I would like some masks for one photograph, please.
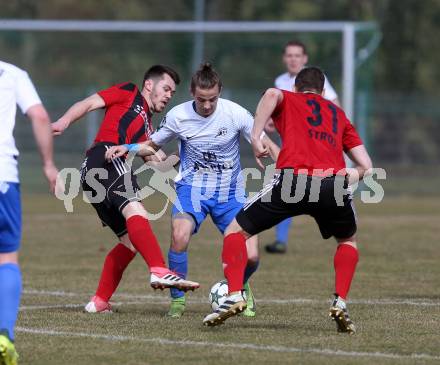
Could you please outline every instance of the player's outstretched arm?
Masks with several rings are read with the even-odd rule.
[[[51,123],[50,118],[46,110],[42,104],[38,104],[30,107],[26,112],[26,114],[31,121],[34,135],[43,163],[43,171],[48,181],[51,192],[54,192],[55,188],[58,171],[53,160],[53,141],[51,129]]]
[[[101,96],[96,93],[72,105],[66,112],[63,116],[59,118],[56,122],[51,125],[53,135],[57,136],[62,134],[71,124],[83,117],[87,113],[105,106],[105,103]]]
[[[348,157],[353,161],[355,165],[354,167],[346,168],[347,173],[349,176],[349,184],[355,183],[363,179],[363,177],[371,173],[372,167],[372,162],[370,157],[364,145],[360,145],[350,149],[347,153]]]
[[[114,159],[125,155],[126,153],[131,152],[138,156],[143,157],[155,155],[160,148],[160,147],[150,140],[142,143],[133,144],[129,144],[114,146],[110,147],[105,153],[105,157],[108,162]]]

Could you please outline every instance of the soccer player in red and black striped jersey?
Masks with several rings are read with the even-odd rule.
[[[104,152],[114,145],[137,143],[148,140],[152,131],[151,117],[153,113],[162,111],[175,92],[176,86],[180,81],[179,75],[171,68],[163,65],[154,65],[145,73],[141,91],[135,84],[128,82],[113,86],[76,103],[56,122],[52,124],[53,135],[59,135],[71,124],[89,112],[101,108],[105,108],[105,115],[93,144],[88,151],[81,169],[81,178],[83,190],[88,196],[103,224],[110,227],[120,241],[107,255],[96,294],[85,308],[89,312],[102,312],[111,310],[109,302],[119,283],[125,269],[139,251],[149,268],[151,273],[150,285],[154,288],[174,287],[185,290],[192,290],[199,287],[198,283],[185,280],[177,276],[166,267],[160,247],[147,219],[147,213],[138,196],[139,188],[134,175],[123,159],[119,158],[107,163]],[[105,196],[99,194],[97,183],[105,188]],[[125,182],[131,182],[131,186],[126,186]]]
[[[357,132],[340,108],[330,101],[323,98],[324,75],[320,69],[315,67],[308,67],[299,72],[295,81],[295,92],[291,92],[272,88],[267,90],[258,104],[252,135],[252,145],[257,161],[268,154],[268,149],[259,137],[267,121],[272,118],[282,139],[282,147],[275,166],[281,171],[272,182],[246,204],[226,230],[222,255],[225,276],[228,280],[229,294],[225,303],[219,310],[205,317],[204,324],[210,326],[221,324],[228,318],[242,311],[246,305],[241,293],[243,276],[247,260],[245,240],[250,237],[272,227],[288,217],[306,214],[312,216],[317,223],[324,239],[334,236],[338,244],[334,258],[335,278],[335,298],[330,309],[330,316],[336,321],[338,332],[355,333],[355,327],[348,315],[345,303],[358,260],[358,254],[355,234],[357,229],[356,220],[349,183],[359,181],[372,167],[371,160]],[[355,167],[349,169],[345,165],[343,151],[354,161]]]

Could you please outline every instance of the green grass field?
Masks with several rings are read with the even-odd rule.
[[[305,216],[296,219],[290,234],[290,245],[287,255],[272,256],[261,251],[261,264],[252,281],[259,314],[253,319],[235,317],[216,329],[202,327],[202,318],[211,310],[207,300],[210,286],[223,277],[220,260],[221,237],[209,220],[193,239],[190,246],[190,279],[199,280],[203,286],[196,292],[188,294],[189,302],[185,316],[179,320],[166,319],[168,295],[164,292],[154,292],[148,285],[149,276],[141,258],[137,257],[127,271],[120,287],[113,299],[117,312],[112,314],[90,315],[82,312],[83,306],[94,292],[105,255],[116,242],[109,229],[102,229],[91,207],[76,200],[74,213],[65,213],[61,202],[45,194],[23,195],[24,215],[24,231],[21,255],[24,283],[24,290],[16,337],[21,365],[82,364],[122,364],[129,365],[158,364],[301,364],[440,364],[440,278],[438,226],[440,221],[439,198],[432,197],[420,199],[405,197],[385,198],[384,203],[371,205],[358,204],[360,261],[351,292],[350,314],[359,331],[354,337],[336,333],[335,324],[327,317],[333,286],[333,266],[334,240],[323,241],[313,220]],[[169,244],[170,218],[168,214],[162,219],[152,223],[165,253]],[[273,230],[261,235],[260,248],[273,238]],[[159,206],[161,198],[149,199],[149,206]]]

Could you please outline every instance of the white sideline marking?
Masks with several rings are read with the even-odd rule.
[[[23,294],[38,295],[58,296],[63,297],[75,297],[80,295],[77,293],[70,293],[62,291],[49,291],[43,290],[27,289],[22,290]]]
[[[60,305],[28,305],[20,306],[20,311],[25,310],[32,310],[47,309],[66,308],[77,308],[83,306],[83,304],[62,304]]]
[[[349,304],[380,305],[395,305],[426,306],[440,306],[440,300],[432,300],[424,298],[416,299],[393,299],[386,298],[382,299],[350,299]],[[263,304],[308,304],[331,303],[330,299],[326,300],[321,300],[302,298],[276,299],[257,298],[257,302]],[[87,297],[91,293],[87,294],[59,291],[52,291],[29,289],[23,290],[23,294],[32,295],[40,295],[66,297]],[[117,293],[114,297],[148,300],[152,299],[156,303],[160,304],[164,301],[169,302],[169,295],[160,294],[156,295],[140,295],[124,293]],[[206,303],[207,300],[200,298],[189,298],[188,303]]]
[[[86,297],[92,295],[89,293],[80,293],[60,291],[34,290],[36,289],[24,289],[22,294],[35,295],[39,295],[43,296],[45,295],[49,296],[70,297]],[[161,300],[162,299],[170,297],[168,296],[159,294],[153,295],[142,295],[123,293],[118,293],[113,296],[116,297],[120,297],[138,299],[157,299]]]
[[[48,305],[28,305],[20,306],[20,311],[27,310],[41,310],[48,309],[71,308],[83,308],[85,307],[87,303],[80,303],[78,304],[70,304]],[[132,301],[128,302],[111,302],[112,307],[126,305],[137,305],[144,304],[147,302],[143,301]],[[156,303],[163,304],[167,304],[170,302],[168,301],[159,301],[161,302],[154,302]]]
[[[243,350],[252,350],[276,352],[287,353],[309,353],[321,355],[325,355],[349,357],[365,357],[380,358],[403,359],[413,359],[440,360],[440,356],[421,353],[405,355],[404,354],[373,352],[356,352],[337,350],[310,348],[299,348],[283,346],[274,346],[260,345],[249,343],[238,344],[234,343],[208,342],[184,340],[171,340],[163,338],[139,338],[130,336],[95,334],[80,332],[70,332],[35,328],[15,327],[17,332],[55,336],[91,338],[112,341],[130,341],[146,343],[153,343],[161,345],[171,345],[218,348],[227,348]]]

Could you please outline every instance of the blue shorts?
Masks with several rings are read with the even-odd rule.
[[[21,238],[21,210],[20,187],[19,183],[0,182],[0,253],[11,253],[19,250]]]
[[[178,201],[173,204],[172,213],[172,217],[179,213],[187,213],[191,215],[195,222],[195,226],[193,234],[197,233],[201,224],[206,218],[209,213],[214,223],[222,234],[243,206],[246,199],[245,193],[243,189],[235,189],[231,188],[228,193],[223,193],[215,192],[212,196],[207,199],[201,199],[200,194],[197,194],[197,189],[193,190],[192,185],[176,185],[176,192]]]

